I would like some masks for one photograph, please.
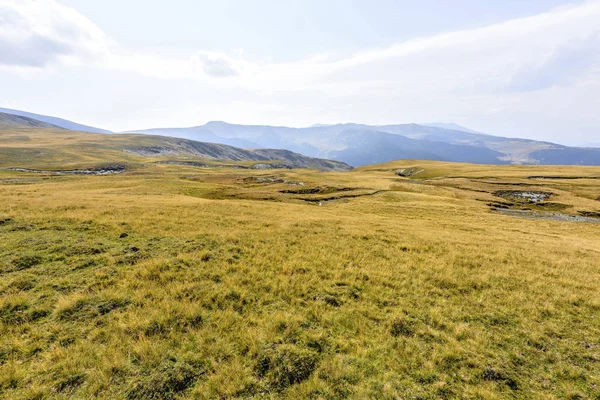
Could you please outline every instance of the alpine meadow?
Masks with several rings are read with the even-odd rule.
[[[14,399],[49,398],[288,398],[295,399],[390,398],[425,399],[450,398],[497,399],[504,398],[597,399],[600,386],[600,184],[600,167],[484,165],[405,160],[341,171],[277,168],[252,168],[256,161],[217,163],[191,154],[144,155],[160,140],[164,149],[172,138],[92,134],[48,128],[12,128],[0,130],[0,397]],[[116,150],[117,145],[138,152]]]
[[[600,0],[225,0],[0,0],[0,400],[600,400]]]

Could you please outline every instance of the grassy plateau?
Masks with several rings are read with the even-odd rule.
[[[400,161],[358,168],[348,172],[323,172],[306,169],[273,169],[263,170],[158,163],[182,158],[179,154],[146,157],[122,151],[124,145],[150,145],[157,139],[126,135],[101,135],[33,128],[0,130],[0,398],[13,399],[170,399],[185,398],[218,399],[259,398],[324,399],[600,399],[600,167],[500,166],[417,161]],[[64,171],[99,171],[115,163],[123,168],[101,175],[68,173]]]

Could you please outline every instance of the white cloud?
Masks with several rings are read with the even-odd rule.
[[[498,126],[514,117],[514,124],[534,121],[543,127],[545,109],[568,110],[572,120],[564,119],[564,127],[576,119],[585,119],[587,126],[600,126],[600,120],[593,111],[598,102],[595,90],[600,84],[600,0],[593,0],[555,9],[535,16],[520,18],[479,28],[445,33],[404,41],[388,47],[364,50],[348,57],[335,58],[331,55],[321,54],[294,62],[276,63],[266,54],[257,61],[240,49],[225,53],[197,50],[188,57],[176,57],[128,49],[115,42],[85,16],[52,0],[0,0],[0,66],[3,70],[42,71],[82,67],[89,75],[120,76],[124,86],[129,85],[132,97],[139,90],[129,77],[137,76],[156,91],[156,99],[180,99],[182,103],[171,107],[187,105],[212,112],[208,119],[247,116],[246,122],[266,122],[270,119],[279,123],[304,124],[355,120],[360,122],[383,123],[452,119],[464,125],[476,120],[475,127],[484,130],[490,126]],[[123,110],[122,120],[130,118],[133,110]],[[513,125],[507,125],[504,135],[513,132]],[[272,111],[274,106],[288,110],[284,113]],[[560,126],[554,115],[551,126]],[[181,87],[166,80],[182,81]]]
[[[204,72],[208,75],[214,77],[227,77],[240,75],[234,66],[235,62],[234,60],[221,54],[200,53],[193,59],[201,65]]]
[[[531,85],[531,90],[568,82],[573,82],[591,72],[598,63],[598,52],[600,41],[600,1],[590,1],[576,6],[560,8],[537,16],[518,19],[477,29],[445,33],[434,36],[406,41],[386,48],[365,51],[348,58],[332,62],[289,64],[279,76],[276,70],[267,72],[284,79],[291,74],[301,77],[311,73],[318,83],[356,85],[359,91],[371,81],[375,86],[382,81],[387,81],[389,86],[406,93],[421,93],[425,92],[462,94],[527,89],[517,81],[530,77],[536,79],[538,72],[551,76],[543,84]]]
[[[60,5],[50,0],[33,1],[29,0],[0,0],[0,65],[18,67],[41,68],[53,63],[81,62],[107,53],[108,41],[104,33],[85,17],[74,10]]]
[[[145,54],[127,50],[110,41],[100,29],[75,10],[50,0],[0,0],[0,57],[0,65],[39,68],[55,63],[73,62],[86,63],[102,68],[127,71],[160,78],[211,81],[215,78],[228,78],[215,84],[270,92],[281,90],[288,91],[319,90],[332,94],[347,94],[369,91],[401,91],[405,93],[453,93],[458,95],[502,91],[527,91],[572,82],[593,71],[598,62],[600,43],[600,2],[593,0],[574,6],[560,8],[532,17],[517,19],[477,29],[445,33],[407,41],[385,48],[367,50],[343,59],[331,61],[322,55],[292,63],[254,63],[243,59],[244,52],[236,49],[231,56],[220,53],[201,51],[187,59],[163,57],[159,54]]]

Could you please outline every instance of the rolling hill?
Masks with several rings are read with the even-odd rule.
[[[93,127],[77,123],[67,120],[60,118],[50,116],[42,115],[24,111],[11,109],[7,108],[0,108],[0,112],[29,118],[44,122],[64,129],[95,133],[112,133],[111,131]]]
[[[30,118],[22,116],[0,112],[0,128],[13,128],[17,127],[26,128],[53,128],[62,129],[55,125]]]
[[[199,142],[186,139],[147,135],[110,135],[71,131],[58,128],[48,129],[34,129],[36,128],[22,127],[0,128],[0,166],[17,168],[22,166],[24,160],[38,168],[54,170],[64,169],[79,170],[91,170],[103,165],[121,165],[125,163],[155,162],[194,165],[203,167],[214,166],[266,169],[273,168],[309,168],[327,171],[347,171],[352,167],[342,162],[307,157],[287,150],[267,149],[243,149],[221,144]]]

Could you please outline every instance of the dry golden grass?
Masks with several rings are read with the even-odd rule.
[[[556,193],[550,201],[568,206],[560,212],[572,215],[600,210],[600,168],[494,166],[408,161],[360,168],[348,173],[326,173],[307,170],[260,171],[163,165],[115,151],[113,161],[125,159],[134,167],[123,174],[104,176],[61,176],[0,170],[0,397],[9,398],[345,398],[598,399],[600,388],[600,223],[520,218],[491,211],[488,203],[504,200],[492,194],[499,190],[535,190]],[[424,171],[407,179],[395,175],[397,168],[417,167]],[[304,186],[256,181],[257,177],[303,182]],[[587,179],[527,179],[541,175],[579,177]],[[43,159],[20,166],[40,168]],[[302,189],[319,189],[313,193],[288,193]],[[0,167],[14,166],[12,158]]]

